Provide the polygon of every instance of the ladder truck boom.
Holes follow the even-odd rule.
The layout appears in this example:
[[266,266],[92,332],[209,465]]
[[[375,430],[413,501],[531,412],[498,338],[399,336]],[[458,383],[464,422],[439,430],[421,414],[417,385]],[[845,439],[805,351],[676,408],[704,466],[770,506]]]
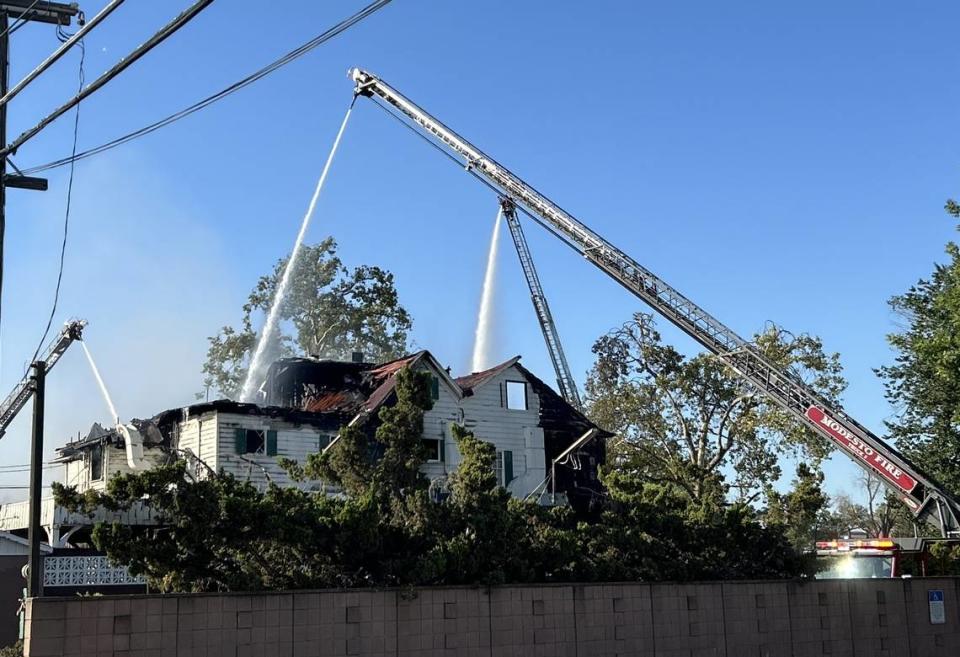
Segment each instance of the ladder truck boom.
[[508,197],[501,199],[502,211],[512,237],[526,281],[530,290],[532,303],[554,368],[560,393],[565,400],[579,411],[582,411],[582,402],[563,349],[559,334],[542,287],[517,214],[515,205]]
[[360,69],[351,69],[350,76],[355,83],[355,95],[369,97],[396,116],[400,114],[434,144],[465,165],[467,170],[536,219],[601,270],[693,338],[746,380],[755,390],[834,443],[859,466],[874,473],[908,505],[917,519],[931,521],[944,537],[960,537],[960,505],[930,477],[923,473],[895,449],[792,374],[771,363],[753,346],[692,301],[486,154],[377,77]]
[[[2,438],[12,421],[27,403],[34,393],[31,377],[29,372],[13,389],[0,406],[0,438]],[[58,336],[48,345],[46,350],[37,358],[45,363],[47,372],[55,365],[66,350],[74,341],[82,339],[82,332],[87,323],[85,320],[73,320],[66,323]]]

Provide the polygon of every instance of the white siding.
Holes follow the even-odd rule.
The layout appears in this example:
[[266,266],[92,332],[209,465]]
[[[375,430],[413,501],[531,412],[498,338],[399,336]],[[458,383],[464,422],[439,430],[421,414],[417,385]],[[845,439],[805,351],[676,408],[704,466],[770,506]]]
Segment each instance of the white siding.
[[[438,399],[424,417],[424,438],[442,438],[445,442],[445,460],[441,463],[427,463],[422,470],[431,479],[453,473],[461,460],[453,440],[450,425],[454,423],[462,424],[479,439],[492,443],[498,452],[509,451],[513,453],[513,479],[507,487],[513,496],[526,497],[545,477],[544,441],[543,430],[537,426],[539,419],[539,399],[530,384],[516,367],[510,367],[475,390],[472,396],[462,397],[441,382]],[[525,411],[506,409],[504,384],[507,380],[524,382],[527,387],[528,407]]]
[[[269,482],[282,486],[302,485],[306,487],[319,482],[306,482],[299,484],[290,479],[286,472],[278,465],[277,460],[284,457],[305,464],[308,455],[319,451],[321,444],[325,444],[335,434],[307,425],[299,425],[276,418],[258,416],[220,413],[217,419],[217,453],[215,461],[217,469],[230,473],[242,480],[249,481],[262,488]],[[235,432],[238,428],[277,432],[277,456],[269,456],[262,454],[237,454],[235,442]]]
[[184,456],[183,452],[199,459],[200,463],[194,463],[194,475],[201,477],[205,476],[208,467],[214,472],[218,471],[217,460],[218,448],[217,412],[210,411],[199,416],[187,419],[177,424],[175,429],[174,446],[180,452],[180,456]]
[[[513,451],[513,480],[507,488],[514,496],[523,497],[530,493],[545,477],[544,439],[543,430],[537,426],[539,421],[539,399],[530,384],[516,367],[510,367],[474,390],[474,395],[463,398],[462,403],[466,427],[472,431],[477,438],[493,443],[498,452]],[[527,388],[527,410],[513,410],[506,408],[505,381],[523,381]]]

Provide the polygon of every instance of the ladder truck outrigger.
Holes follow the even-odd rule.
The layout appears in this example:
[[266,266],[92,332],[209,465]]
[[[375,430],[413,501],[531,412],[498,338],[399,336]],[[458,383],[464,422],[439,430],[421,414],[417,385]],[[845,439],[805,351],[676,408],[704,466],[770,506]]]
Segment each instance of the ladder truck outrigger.
[[[28,372],[0,405],[0,439],[4,436],[9,426],[18,414],[29,401],[34,392],[32,377]],[[82,340],[82,333],[87,323],[85,320],[73,320],[66,323],[60,333],[37,359],[45,363],[47,373],[51,370],[71,344],[75,341]]]
[[943,538],[960,538],[960,504],[933,479],[921,471],[904,456],[791,373],[770,362],[755,347],[685,296],[524,181],[379,78],[355,67],[348,73],[355,84],[354,95],[367,97],[454,159],[462,163],[468,171],[578,252],[590,262],[714,354],[747,382],[756,393],[762,394],[810,428],[829,439],[862,468],[877,475],[910,509],[917,523],[931,522]]

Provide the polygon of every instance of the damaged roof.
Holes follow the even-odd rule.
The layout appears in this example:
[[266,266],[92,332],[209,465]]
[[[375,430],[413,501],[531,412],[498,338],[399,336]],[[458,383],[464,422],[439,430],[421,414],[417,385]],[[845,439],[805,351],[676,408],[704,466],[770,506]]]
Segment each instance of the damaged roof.
[[[466,397],[514,365],[528,381],[540,398],[540,426],[566,426],[591,428],[596,426],[545,383],[519,364],[520,356],[516,356],[491,368],[454,379],[428,350],[421,351],[381,364],[334,361],[305,358],[280,359],[271,365],[266,386],[267,397],[265,405],[221,399],[163,411],[149,420],[133,420],[147,444],[169,444],[172,427],[178,423],[211,412],[276,418],[291,423],[336,431],[360,413],[372,413],[395,398],[396,374],[403,368],[425,366],[458,398]],[[122,447],[124,438],[114,429],[94,424],[86,437],[69,443],[58,450],[59,458],[68,460],[90,445],[106,442]]]
[[521,357],[519,355],[489,369],[456,378],[455,381],[466,394],[472,394],[473,390],[481,386],[512,366],[518,364]]

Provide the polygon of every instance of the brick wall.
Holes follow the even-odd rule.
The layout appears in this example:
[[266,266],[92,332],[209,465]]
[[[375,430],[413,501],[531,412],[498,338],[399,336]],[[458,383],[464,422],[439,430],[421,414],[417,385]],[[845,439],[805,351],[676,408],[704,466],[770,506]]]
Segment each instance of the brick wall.
[[[734,582],[683,584],[623,584],[421,589],[415,591],[328,591],[252,594],[141,596],[75,599],[49,598],[31,600],[27,612],[27,657],[330,657],[346,655],[428,657],[771,657],[780,656],[919,657],[960,655],[960,579],[916,579],[791,582]],[[946,624],[932,625],[929,617],[928,590],[944,590]]]

